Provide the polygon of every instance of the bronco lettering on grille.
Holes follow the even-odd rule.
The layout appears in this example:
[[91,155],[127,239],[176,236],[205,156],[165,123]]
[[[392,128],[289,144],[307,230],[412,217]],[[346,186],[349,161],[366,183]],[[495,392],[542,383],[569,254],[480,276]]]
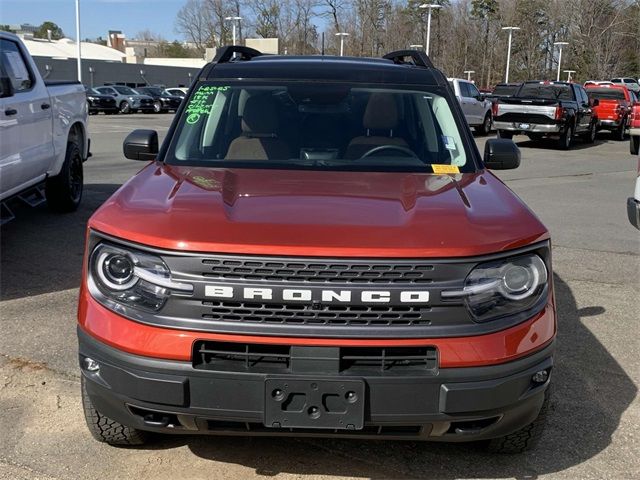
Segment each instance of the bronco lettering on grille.
[[356,291],[340,289],[338,290],[316,289],[280,288],[246,287],[236,287],[225,285],[205,285],[205,297],[224,299],[247,300],[266,300],[302,302],[318,301],[325,303],[349,303],[355,300],[368,304],[387,303],[418,304],[427,304],[429,300],[429,291],[419,290],[360,290]]

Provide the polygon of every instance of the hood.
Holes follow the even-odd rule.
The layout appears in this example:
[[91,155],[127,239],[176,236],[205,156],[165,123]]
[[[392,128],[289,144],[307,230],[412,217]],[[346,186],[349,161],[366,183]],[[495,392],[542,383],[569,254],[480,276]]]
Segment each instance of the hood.
[[169,249],[207,252],[279,255],[385,257],[442,257],[478,255],[517,248],[548,238],[547,230],[517,196],[489,172],[452,175],[412,173],[337,172],[181,167],[152,163],[121,187],[90,219],[90,228],[138,243]]

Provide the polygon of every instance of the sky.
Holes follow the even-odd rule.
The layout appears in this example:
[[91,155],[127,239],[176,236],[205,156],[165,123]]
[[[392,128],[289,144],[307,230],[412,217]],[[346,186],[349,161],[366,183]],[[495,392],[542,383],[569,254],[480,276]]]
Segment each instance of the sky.
[[[163,36],[167,40],[182,39],[174,30],[175,16],[187,0],[80,0],[81,22],[81,38],[107,38],[107,30],[121,30],[129,38],[134,38],[138,32],[148,29]],[[29,23],[37,26],[46,21],[52,21],[61,27],[67,37],[75,39],[75,0],[0,0],[0,24],[8,24]]]

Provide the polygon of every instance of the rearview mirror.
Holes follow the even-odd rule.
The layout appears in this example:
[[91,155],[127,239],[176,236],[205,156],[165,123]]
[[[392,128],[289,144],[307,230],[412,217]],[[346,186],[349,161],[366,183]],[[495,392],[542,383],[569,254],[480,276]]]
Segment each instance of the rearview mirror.
[[511,139],[490,139],[485,143],[484,158],[484,163],[487,169],[499,170],[514,169],[520,166],[521,153],[519,149]]
[[124,156],[129,159],[146,161],[155,159],[158,152],[158,135],[155,130],[137,129],[128,135],[124,141],[123,148]]
[[13,85],[10,78],[8,77],[0,77],[0,98],[4,98],[13,96],[14,92]]

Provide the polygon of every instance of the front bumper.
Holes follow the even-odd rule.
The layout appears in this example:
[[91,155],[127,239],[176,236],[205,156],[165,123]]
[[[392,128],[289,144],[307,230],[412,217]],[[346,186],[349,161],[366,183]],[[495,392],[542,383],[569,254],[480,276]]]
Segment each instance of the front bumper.
[[[464,368],[440,368],[435,371],[402,375],[369,374],[349,377],[319,369],[313,373],[291,372],[291,380],[363,380],[365,385],[364,428],[356,430],[330,430],[310,428],[273,428],[265,426],[265,382],[272,374],[241,371],[197,370],[191,362],[164,360],[138,356],[107,346],[79,328],[79,358],[88,393],[97,410],[120,423],[140,429],[167,433],[253,435],[354,436],[361,438],[407,438],[438,441],[472,441],[499,437],[513,432],[530,423],[539,413],[549,381],[539,384],[532,381],[533,373],[553,368],[553,342],[529,356],[498,365]],[[100,364],[98,372],[88,371],[84,366],[87,356]]]
[[508,122],[494,121],[494,129],[499,130],[503,130],[517,132],[522,132],[548,134],[560,133],[562,129],[560,124],[538,124],[522,122]]

